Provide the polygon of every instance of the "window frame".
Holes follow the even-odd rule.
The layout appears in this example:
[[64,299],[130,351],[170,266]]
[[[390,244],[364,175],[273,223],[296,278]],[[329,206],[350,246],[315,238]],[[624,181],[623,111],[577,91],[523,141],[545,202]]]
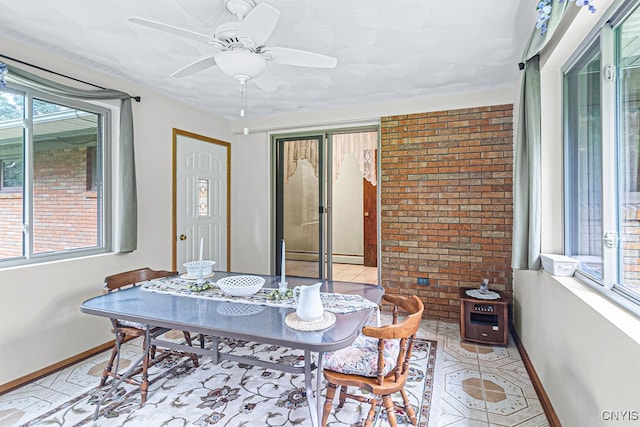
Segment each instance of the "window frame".
[[[112,161],[113,133],[112,131],[114,107],[99,101],[79,100],[49,94],[17,84],[7,84],[7,88],[0,90],[24,96],[25,105],[23,119],[23,162],[24,166],[22,191],[23,197],[23,254],[16,257],[0,259],[0,269],[13,266],[34,264],[51,261],[77,258],[107,253],[112,250],[112,170],[113,166]],[[34,176],[33,163],[34,155],[32,110],[34,98],[95,114],[99,117],[97,124],[98,142],[101,146],[102,159],[95,171],[101,176],[102,197],[99,196],[100,190],[95,188],[87,191],[97,191],[97,199],[98,245],[91,247],[67,249],[43,253],[33,253],[34,242],[33,229],[33,192]]]
[[[577,67],[587,65],[590,61],[591,54],[597,51],[600,56],[599,60],[602,65],[602,57],[597,37],[588,44],[581,50],[581,54],[572,62],[570,66],[563,70],[563,148],[564,160],[563,164],[564,170],[564,242],[565,254],[574,253],[579,250],[574,245],[572,235],[580,232],[573,220],[579,212],[577,191],[573,191],[571,186],[574,180],[577,180],[577,171],[573,164],[579,161],[578,153],[573,150],[574,144],[572,133],[578,130],[573,121],[575,118],[579,118],[578,113],[570,108],[570,94],[575,94],[579,88],[571,85],[575,81],[570,81],[569,74]],[[594,281],[599,281],[592,271],[586,269],[581,272]],[[601,182],[600,194],[603,193],[604,183]],[[604,254],[603,256],[603,267],[604,265]],[[599,102],[602,104],[602,97]]]
[[[571,183],[569,178],[572,172],[569,158],[572,154],[570,150],[570,141],[568,133],[571,126],[568,110],[567,74],[586,57],[597,42],[601,65],[601,90],[602,180],[602,233],[613,230],[617,233],[621,229],[618,198],[620,169],[618,169],[620,128],[619,76],[616,31],[634,11],[640,9],[640,1],[627,3],[620,9],[611,14],[610,19],[594,30],[576,50],[570,59],[562,68],[563,84],[563,107],[564,173],[564,226],[565,252],[571,256],[570,214],[573,208],[570,204]],[[574,276],[620,306],[640,317],[640,297],[619,283],[622,259],[619,237],[614,248],[606,248],[602,241],[602,280],[596,277],[578,266]],[[608,81],[603,74],[607,65],[615,65],[615,77],[613,81]]]

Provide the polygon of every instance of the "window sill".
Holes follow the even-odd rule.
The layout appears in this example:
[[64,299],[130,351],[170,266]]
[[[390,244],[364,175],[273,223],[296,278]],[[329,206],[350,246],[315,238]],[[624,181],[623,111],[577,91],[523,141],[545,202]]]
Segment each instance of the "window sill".
[[[620,305],[613,301],[621,297],[613,292],[599,286],[588,284],[574,277],[570,277],[550,276],[557,282],[607,320],[618,329],[638,344],[640,345],[640,307],[625,309]],[[550,274],[545,271],[544,274]]]
[[22,257],[11,260],[6,260],[0,261],[0,272],[17,269],[39,268],[48,265],[62,263],[71,263],[79,261],[82,262],[92,258],[108,256],[114,255],[114,252],[108,250],[103,248],[98,248],[94,249],[88,249],[75,252],[71,254],[67,253],[61,253],[53,255],[38,256],[28,259],[22,258]]
[[23,195],[21,191],[16,192],[8,191],[0,191],[0,199],[22,199]]

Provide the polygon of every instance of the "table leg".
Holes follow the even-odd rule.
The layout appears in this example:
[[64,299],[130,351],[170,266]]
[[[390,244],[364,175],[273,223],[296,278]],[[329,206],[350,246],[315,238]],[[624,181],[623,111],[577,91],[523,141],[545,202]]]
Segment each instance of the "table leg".
[[211,349],[212,353],[211,357],[212,359],[212,363],[216,364],[220,363],[219,341],[219,337],[215,336],[211,336],[212,344]]
[[312,384],[312,380],[311,376],[312,372],[312,362],[311,353],[309,350],[305,350],[304,357],[305,363],[304,368],[305,388],[311,419],[312,426],[316,427],[319,426],[322,415],[323,405],[321,393],[322,381],[322,358],[323,352],[319,352],[317,355],[316,370],[316,381],[315,388]]
[[312,384],[311,375],[312,368],[311,353],[309,350],[305,350],[304,355],[305,364],[304,365],[304,374],[306,395],[311,418],[311,423],[313,427],[317,427],[319,425],[318,414],[318,404],[317,404],[320,400],[318,395],[318,399],[314,396],[314,392]]
[[320,425],[320,420],[322,420],[323,406],[323,402],[322,398],[321,393],[323,378],[323,371],[322,364],[323,352],[319,352],[318,355],[316,373],[316,401],[317,411],[318,425]]

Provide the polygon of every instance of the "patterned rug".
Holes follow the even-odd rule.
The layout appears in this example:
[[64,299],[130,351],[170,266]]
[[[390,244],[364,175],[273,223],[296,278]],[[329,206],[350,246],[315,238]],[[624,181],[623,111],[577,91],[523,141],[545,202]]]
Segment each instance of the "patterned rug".
[[[200,358],[200,367],[195,369],[188,358],[170,356],[149,370],[151,382],[146,404],[140,408],[140,394],[138,388],[125,383],[101,407],[101,415],[96,422],[92,420],[96,404],[110,386],[92,389],[22,425],[27,426],[168,426],[223,426],[227,427],[248,426],[311,426],[305,393],[303,376],[227,361],[214,365],[209,358]],[[432,409],[433,378],[437,342],[420,339],[416,341],[411,364],[411,373],[405,386],[418,417],[418,426],[427,427]],[[220,351],[292,365],[303,364],[303,353],[279,346],[225,339],[220,341]],[[334,427],[343,426],[360,427],[368,411],[368,405],[348,399],[343,408],[337,409],[337,397],[327,425]],[[412,425],[403,411],[397,411],[398,425]],[[382,411],[377,414],[376,426],[387,425],[386,414]],[[401,402],[399,394],[393,400]]]

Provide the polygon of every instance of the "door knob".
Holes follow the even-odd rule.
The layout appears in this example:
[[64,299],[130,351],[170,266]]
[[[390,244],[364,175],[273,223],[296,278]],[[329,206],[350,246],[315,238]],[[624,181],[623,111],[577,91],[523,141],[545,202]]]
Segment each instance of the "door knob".
[[186,240],[187,238],[187,236],[183,234],[182,233],[179,237],[180,240]]
[[367,217],[371,216],[370,215],[370,213],[368,212],[364,212],[364,216]]

